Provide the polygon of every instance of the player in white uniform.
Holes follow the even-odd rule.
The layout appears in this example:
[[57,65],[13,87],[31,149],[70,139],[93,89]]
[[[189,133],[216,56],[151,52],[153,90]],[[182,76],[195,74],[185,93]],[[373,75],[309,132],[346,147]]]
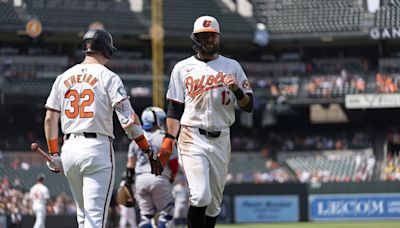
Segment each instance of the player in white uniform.
[[[143,134],[139,119],[132,108],[122,82],[119,76],[104,66],[115,51],[111,35],[106,30],[89,30],[83,37],[83,50],[86,54],[83,62],[72,67],[56,78],[45,106],[47,110],[45,120],[45,133],[49,151],[53,160],[47,163],[49,169],[55,172],[63,172],[66,176],[77,205],[77,221],[80,227],[91,227],[102,228],[106,226],[107,214],[114,182],[115,164],[112,144],[113,134],[113,111],[115,110],[121,125],[130,139],[134,140],[143,150],[147,152],[152,166],[152,172],[157,175],[161,174],[162,168]],[[64,135],[64,143],[62,147],[60,157],[58,151],[58,123],[61,116],[61,128]]]
[[119,205],[120,209],[120,213],[119,228],[124,228],[128,227],[133,228],[137,228],[136,217],[135,207],[128,207],[121,205]]
[[186,221],[189,205],[189,191],[187,187],[186,180],[185,176],[180,176],[178,182],[173,188],[172,193],[175,199],[174,223],[175,228],[179,228],[180,227],[185,228],[186,226]]
[[[136,144],[131,143],[129,147],[127,166],[127,174],[132,177],[134,173],[136,177],[135,184],[135,198],[137,199],[140,210],[141,218],[139,225],[140,228],[152,228],[151,221],[156,213],[159,212],[158,223],[158,228],[163,228],[168,227],[173,217],[174,207],[174,200],[172,194],[172,183],[178,170],[178,164],[177,151],[175,148],[173,151],[168,164],[160,176],[155,176],[151,174],[150,166],[142,150],[136,145]],[[161,146],[165,133],[164,129],[166,114],[161,108],[155,107],[148,107],[143,112],[141,118],[145,131],[145,135],[152,147],[155,147],[153,151],[157,151]]]
[[170,152],[171,147],[180,130],[178,144],[180,164],[187,178],[190,195],[190,206],[188,214],[188,222],[189,228],[197,227],[204,228],[214,227],[216,222],[216,216],[220,213],[220,209],[231,150],[230,139],[230,127],[235,121],[234,103],[247,112],[251,112],[253,108],[252,91],[246,75],[238,62],[218,54],[220,33],[219,25],[216,19],[210,16],[202,16],[195,20],[191,37],[197,54],[181,61],[176,64],[171,75],[167,98],[170,102],[167,116],[167,127],[168,131],[163,142],[163,146],[160,150],[160,160],[163,165]]
[[47,206],[47,202],[50,197],[48,188],[44,185],[45,179],[45,178],[44,174],[40,174],[37,179],[37,183],[31,188],[29,193],[29,197],[32,203],[32,209],[36,216],[36,220],[34,225],[33,228],[44,228],[45,226],[46,211],[47,209],[46,204]]

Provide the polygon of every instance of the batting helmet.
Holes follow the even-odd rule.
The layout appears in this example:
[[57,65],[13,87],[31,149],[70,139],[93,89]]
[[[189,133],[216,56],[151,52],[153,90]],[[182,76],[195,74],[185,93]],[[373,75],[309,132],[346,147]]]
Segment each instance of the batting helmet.
[[89,53],[98,52],[102,53],[105,57],[109,59],[112,55],[114,53],[118,50],[114,47],[113,43],[113,39],[110,33],[105,30],[97,29],[93,30],[91,30],[87,31],[84,35],[82,44],[82,48],[85,53]]
[[201,16],[195,20],[192,33],[190,37],[192,41],[192,48],[197,52],[204,48],[203,47],[199,41],[196,35],[197,33],[208,32],[220,33],[219,23],[218,22],[214,17],[210,16]]
[[155,125],[162,129],[164,128],[166,118],[166,114],[164,110],[158,107],[151,106],[153,107],[147,107],[143,112],[141,116],[141,119],[143,127],[144,130],[148,130],[152,129]]

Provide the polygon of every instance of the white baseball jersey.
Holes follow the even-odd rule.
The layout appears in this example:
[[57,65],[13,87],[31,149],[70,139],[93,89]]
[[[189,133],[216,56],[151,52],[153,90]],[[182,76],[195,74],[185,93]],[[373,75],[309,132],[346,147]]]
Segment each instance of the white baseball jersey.
[[36,183],[30,190],[29,195],[29,197],[32,201],[32,206],[33,208],[44,207],[45,209],[47,201],[50,197],[48,189],[46,186],[40,183]]
[[185,105],[184,113],[180,121],[181,125],[201,128],[211,131],[221,130],[229,127],[234,123],[235,119],[234,104],[236,99],[232,91],[227,87],[223,85],[223,80],[226,75],[232,75],[237,79],[238,87],[242,89],[244,93],[253,93],[245,73],[239,63],[235,60],[219,55],[217,59],[206,62],[201,61],[192,56],[177,63],[172,72],[169,87],[167,94],[167,99],[186,104]]
[[54,83],[50,94],[46,103],[46,108],[61,112],[61,129],[64,134],[89,132],[102,134],[114,138],[113,131],[113,107],[121,101],[128,98],[124,87],[120,77],[101,64],[77,64],[58,76]]
[[[136,160],[135,171],[136,175],[139,175],[143,173],[151,173],[151,167],[148,159],[148,155],[143,152],[137,145],[136,143],[132,141],[129,146],[128,157],[130,158],[134,156],[136,156]],[[161,147],[163,139],[165,136],[165,131],[160,129],[157,129],[157,130],[153,132],[149,132],[145,131],[144,133],[149,143],[154,149],[155,151],[159,151],[160,146]],[[162,173],[162,175],[168,177],[166,178],[170,178],[171,173],[172,172],[168,164],[164,169]],[[177,151],[175,146],[174,149],[170,157],[170,160],[178,158],[177,157]]]

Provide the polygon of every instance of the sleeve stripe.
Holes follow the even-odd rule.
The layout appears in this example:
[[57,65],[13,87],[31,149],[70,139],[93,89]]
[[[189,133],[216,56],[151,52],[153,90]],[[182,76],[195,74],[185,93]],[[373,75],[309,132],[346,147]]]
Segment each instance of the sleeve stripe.
[[47,106],[45,106],[45,110],[46,108],[47,110],[60,113],[62,111],[54,109]]

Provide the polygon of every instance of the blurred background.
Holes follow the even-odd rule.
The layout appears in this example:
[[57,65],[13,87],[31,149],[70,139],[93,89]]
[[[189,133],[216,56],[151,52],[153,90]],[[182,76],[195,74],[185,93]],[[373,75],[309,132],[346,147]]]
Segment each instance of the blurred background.
[[[135,110],[140,114],[145,107],[152,105],[164,106],[164,100],[171,70],[176,62],[192,55],[190,35],[194,20],[201,15],[212,15],[219,21],[221,30],[221,54],[238,60],[246,72],[255,93],[254,98],[255,110],[249,114],[236,109],[236,122],[231,129],[232,153],[222,212],[218,223],[250,223],[342,220],[400,220],[400,108],[400,0],[167,0],[0,0],[0,227],[31,227],[35,218],[30,215],[26,193],[36,180],[38,173],[45,173],[52,198],[48,207],[48,227],[65,220],[65,227],[73,227],[75,220],[75,207],[66,179],[48,171],[42,158],[29,151],[30,143],[35,141],[45,147],[43,125],[45,100],[57,75],[83,59],[80,45],[83,33],[90,27],[103,26],[113,35],[115,45],[119,50],[106,66],[121,76]],[[129,140],[115,120],[116,188],[124,171]],[[112,207],[108,227],[116,227],[118,223],[118,207]]]

